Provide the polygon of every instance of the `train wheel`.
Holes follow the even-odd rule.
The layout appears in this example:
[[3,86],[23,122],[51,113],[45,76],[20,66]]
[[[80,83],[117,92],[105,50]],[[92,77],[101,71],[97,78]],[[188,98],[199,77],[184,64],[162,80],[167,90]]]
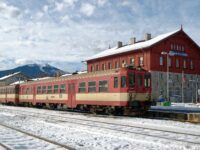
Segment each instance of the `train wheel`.
[[123,115],[124,113],[124,109],[121,107],[115,107],[114,114],[115,115]]
[[96,107],[94,106],[90,106],[89,111],[90,113],[95,114],[96,114]]
[[104,110],[104,113],[108,115],[113,115],[114,113],[114,109],[110,107],[106,107]]

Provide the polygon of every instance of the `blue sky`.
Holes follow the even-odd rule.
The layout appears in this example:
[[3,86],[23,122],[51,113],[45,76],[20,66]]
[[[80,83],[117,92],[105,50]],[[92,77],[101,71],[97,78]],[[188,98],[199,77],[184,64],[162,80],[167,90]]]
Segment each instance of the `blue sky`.
[[117,41],[123,41],[124,44],[128,43],[130,37],[135,37],[139,40],[144,39],[144,33],[151,33],[154,38],[157,35],[177,30],[182,23],[184,30],[200,46],[200,0],[164,0],[166,1],[160,0],[0,0],[0,70],[8,69],[25,64],[36,63],[48,63],[67,71],[81,70],[85,68],[81,61],[90,56],[108,48],[109,45],[114,46],[116,45]]

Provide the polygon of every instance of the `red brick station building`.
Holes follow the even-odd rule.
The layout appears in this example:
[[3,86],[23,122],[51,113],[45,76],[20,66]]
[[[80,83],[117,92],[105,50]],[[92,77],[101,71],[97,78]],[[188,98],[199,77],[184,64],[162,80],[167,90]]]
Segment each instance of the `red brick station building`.
[[151,34],[145,34],[145,39],[137,42],[135,37],[131,38],[129,44],[123,45],[123,42],[118,42],[116,47],[110,48],[95,55],[90,57],[86,60],[87,64],[87,68],[88,72],[112,69],[123,67],[127,65],[139,66],[148,71],[151,72],[152,84],[152,99],[158,99],[158,97],[162,95],[172,101],[181,102],[196,102],[200,96],[198,92],[200,87],[200,48],[197,43],[196,43],[183,31],[182,26],[180,29],[175,31],[157,36],[152,39]]

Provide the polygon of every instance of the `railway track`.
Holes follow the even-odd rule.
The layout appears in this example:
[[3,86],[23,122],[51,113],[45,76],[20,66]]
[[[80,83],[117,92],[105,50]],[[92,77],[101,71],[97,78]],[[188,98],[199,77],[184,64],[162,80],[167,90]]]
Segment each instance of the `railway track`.
[[[167,129],[156,129],[156,127],[149,127],[145,126],[131,125],[109,122],[92,120],[93,119],[82,119],[73,117],[69,117],[52,114],[51,115],[43,113],[26,111],[16,110],[11,110],[16,112],[21,115],[27,115],[30,117],[36,118],[40,118],[44,119],[48,122],[55,123],[55,124],[64,123],[69,123],[86,126],[90,126],[92,128],[97,127],[95,128],[100,128],[112,131],[116,131],[128,134],[133,134],[140,135],[157,138],[161,139],[166,140],[174,141],[183,143],[193,144],[200,147],[200,133],[186,133],[182,131],[174,131]],[[193,138],[197,139],[195,141],[189,140],[185,140],[188,139],[195,139]],[[166,134],[171,134],[170,136],[166,136]]]
[[[23,146],[23,144],[20,144],[20,147],[22,147],[26,149],[29,149],[29,147],[27,147],[26,142],[32,143],[29,145],[38,145],[39,147],[39,149],[45,148],[50,149],[68,150],[73,150],[75,149],[71,147],[54,141],[47,139],[43,137],[38,136],[31,133],[29,133],[25,131],[23,131],[14,127],[13,127],[0,123],[0,127],[2,128],[2,126],[5,134],[6,131],[6,135],[4,134],[1,134],[2,137],[0,143],[1,141],[0,146],[1,146],[7,150],[11,150],[17,148],[15,149],[19,149],[19,145],[15,144],[14,141],[12,143],[12,140],[17,140],[26,141]],[[8,134],[12,133],[12,137],[8,137],[11,136]],[[3,136],[7,136],[4,139]],[[48,148],[46,147],[51,146]],[[40,144],[41,144],[40,147],[39,144]],[[17,139],[20,138],[22,139]],[[27,140],[28,138],[28,142]],[[30,149],[32,149],[31,147]],[[42,144],[41,143],[42,141]]]
[[2,143],[0,143],[0,150],[2,148],[6,150],[13,150],[9,148],[9,147]]

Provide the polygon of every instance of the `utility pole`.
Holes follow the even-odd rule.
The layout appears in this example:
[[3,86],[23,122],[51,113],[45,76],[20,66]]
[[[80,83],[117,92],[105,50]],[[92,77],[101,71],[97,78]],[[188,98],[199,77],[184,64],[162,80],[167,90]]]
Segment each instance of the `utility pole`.
[[184,86],[183,82],[185,82],[183,80],[185,80],[184,77],[184,72],[182,70],[182,99],[182,103],[184,103]]

